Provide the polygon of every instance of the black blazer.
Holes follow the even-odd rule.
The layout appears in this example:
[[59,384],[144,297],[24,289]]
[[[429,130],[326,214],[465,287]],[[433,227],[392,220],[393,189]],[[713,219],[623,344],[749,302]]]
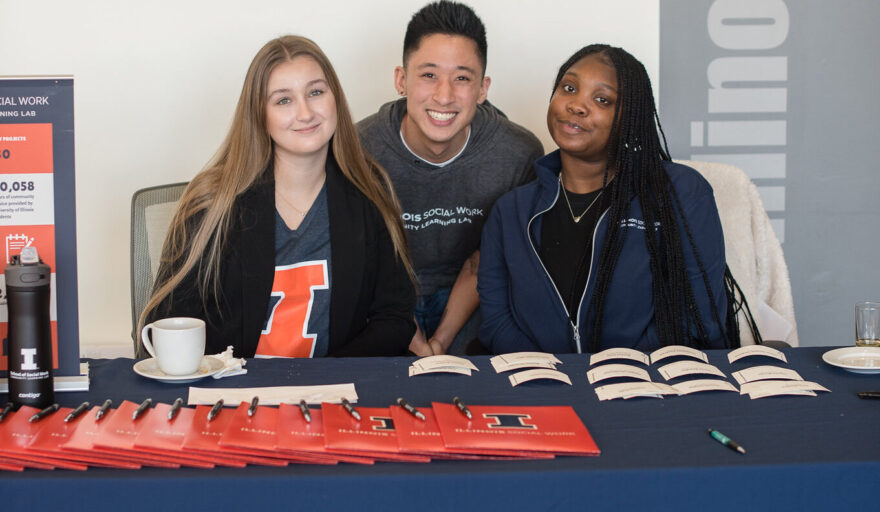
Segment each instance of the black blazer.
[[[330,301],[329,356],[392,356],[405,354],[415,330],[413,315],[415,291],[401,262],[395,257],[393,245],[383,219],[376,206],[368,199],[344,176],[330,152],[326,166],[326,183],[330,230],[332,283]],[[233,226],[228,236],[221,265],[219,297],[209,296],[204,302],[199,290],[197,269],[191,272],[166,300],[150,314],[149,321],[172,316],[202,317],[207,323],[206,354],[220,353],[232,344],[236,357],[253,357],[267,315],[275,264],[274,230],[275,226],[274,182],[270,167],[261,179],[238,197],[234,204]]]

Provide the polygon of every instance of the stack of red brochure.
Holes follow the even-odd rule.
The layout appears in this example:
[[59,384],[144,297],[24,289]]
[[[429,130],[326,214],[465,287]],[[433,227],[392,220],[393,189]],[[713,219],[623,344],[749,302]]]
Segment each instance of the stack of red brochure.
[[97,420],[98,406],[65,423],[71,409],[65,407],[37,421],[30,421],[37,409],[25,406],[0,421],[0,470],[21,471],[26,468],[84,470],[90,467],[137,469],[144,466],[173,468],[182,467],[209,468],[217,466],[242,467],[249,465],[285,466],[291,463],[328,464],[346,463],[371,464],[377,461],[429,462],[433,459],[527,459],[552,458],[557,455],[599,455],[599,451],[588,431],[571,407],[471,406],[469,419],[454,404],[434,403],[432,408],[419,408],[424,420],[396,405],[389,408],[357,408],[360,420],[340,405],[327,403],[305,415],[301,407],[289,405],[250,408],[247,403],[222,411],[209,421],[209,406],[173,410],[169,404],[159,404],[136,415],[137,404],[126,401]]

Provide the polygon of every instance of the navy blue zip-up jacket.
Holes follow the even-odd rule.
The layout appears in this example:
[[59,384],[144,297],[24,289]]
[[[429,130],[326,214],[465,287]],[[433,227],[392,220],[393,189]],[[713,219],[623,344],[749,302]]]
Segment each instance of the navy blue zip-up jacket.
[[[608,227],[607,209],[601,216],[593,236],[592,265],[579,306],[576,325],[570,322],[562,299],[539,257],[542,217],[559,200],[561,160],[557,151],[537,160],[536,166],[537,179],[506,194],[497,201],[483,230],[478,282],[482,319],[479,339],[490,352],[541,351],[551,353],[584,352],[588,345],[586,338],[591,332],[586,319],[597,277],[598,262]],[[621,223],[628,230],[607,296],[601,337],[600,348],[625,347],[648,352],[661,347],[654,319],[652,276],[645,239],[645,228],[639,200],[632,203],[628,219]],[[726,264],[723,233],[711,185],[693,168],[666,161],[664,166],[678,195],[711,286],[720,321],[724,322],[726,305],[723,277]],[[723,327],[716,322],[696,260],[679,219],[688,276],[712,346],[721,349],[724,345]],[[676,344],[693,345],[692,340],[679,340]]]

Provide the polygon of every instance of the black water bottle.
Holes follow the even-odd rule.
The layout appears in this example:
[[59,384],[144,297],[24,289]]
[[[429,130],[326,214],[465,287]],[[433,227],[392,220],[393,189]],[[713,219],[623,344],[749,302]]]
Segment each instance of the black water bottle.
[[8,366],[9,400],[17,407],[23,405],[44,408],[54,403],[54,392],[52,371],[53,361],[50,316],[50,268],[40,260],[35,247],[25,247],[19,255],[14,256],[5,269],[8,318]]

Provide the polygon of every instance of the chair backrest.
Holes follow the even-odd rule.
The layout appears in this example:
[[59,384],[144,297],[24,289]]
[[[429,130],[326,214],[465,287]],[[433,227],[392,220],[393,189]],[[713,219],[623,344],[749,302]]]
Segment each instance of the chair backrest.
[[[789,276],[781,245],[771,225],[756,186],[742,169],[728,164],[694,161],[676,161],[697,170],[712,186],[724,233],[726,259],[732,275],[740,285],[764,339],[784,341],[792,346],[798,346],[798,341]],[[740,334],[743,345],[755,343],[740,316]]]
[[188,183],[184,182],[157,186],[142,189],[135,192],[132,198],[131,215],[131,297],[132,335],[135,351],[137,355],[139,333],[136,332],[138,319],[151,294],[166,234],[176,209],[178,201]]

